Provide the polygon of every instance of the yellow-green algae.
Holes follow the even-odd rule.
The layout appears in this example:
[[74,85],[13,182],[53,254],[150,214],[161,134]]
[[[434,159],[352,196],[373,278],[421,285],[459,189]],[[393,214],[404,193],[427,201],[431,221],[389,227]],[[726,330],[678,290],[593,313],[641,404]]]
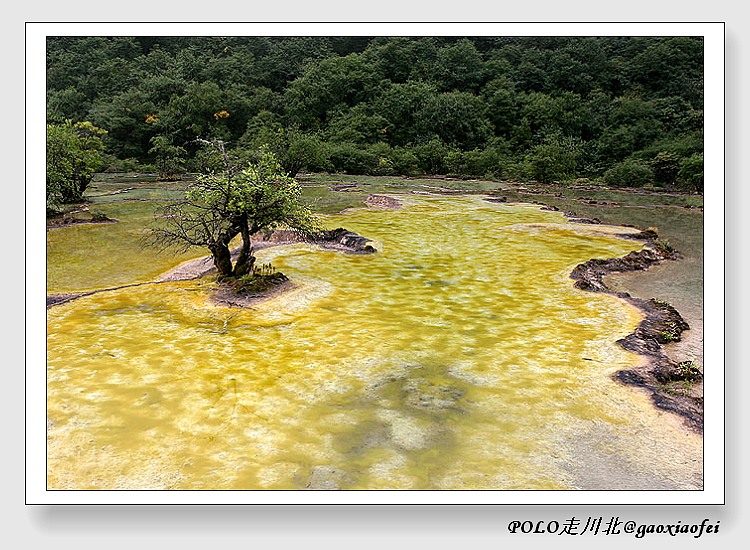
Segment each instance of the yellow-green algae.
[[406,206],[398,211],[354,209],[328,220],[330,227],[343,226],[376,241],[377,254],[351,255],[299,245],[262,250],[258,261],[271,263],[296,283],[294,290],[248,309],[220,307],[211,303],[211,279],[133,287],[88,296],[48,310],[48,488],[55,489],[454,489],[699,488],[694,466],[700,455],[700,442],[652,407],[647,397],[611,381],[610,374],[642,360],[614,344],[641,321],[640,313],[615,297],[576,290],[568,276],[575,265],[592,257],[619,257],[641,245],[607,234],[607,227],[568,224],[562,215],[532,206],[492,204],[475,197],[401,197]]
[[195,247],[187,251],[163,251],[155,247],[147,246],[144,237],[148,235],[154,216],[155,203],[120,201],[107,204],[95,205],[91,210],[100,211],[118,223],[85,223],[47,230],[47,264],[46,281],[48,293],[63,293],[84,290],[95,290],[154,280],[178,261],[205,255],[207,250]]

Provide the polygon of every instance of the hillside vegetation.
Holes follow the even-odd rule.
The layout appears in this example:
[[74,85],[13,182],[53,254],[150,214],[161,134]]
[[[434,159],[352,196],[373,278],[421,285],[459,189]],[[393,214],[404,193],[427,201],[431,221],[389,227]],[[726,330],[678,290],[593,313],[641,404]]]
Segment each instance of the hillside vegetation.
[[652,186],[691,191],[703,190],[703,40],[699,37],[49,37],[47,45],[47,117],[50,127],[81,123],[102,131],[103,152],[98,171],[153,171],[166,179],[206,169],[207,160],[196,140],[223,140],[238,153],[268,145],[292,177],[301,171],[378,175],[445,175],[457,177],[565,182],[583,178],[613,186]]

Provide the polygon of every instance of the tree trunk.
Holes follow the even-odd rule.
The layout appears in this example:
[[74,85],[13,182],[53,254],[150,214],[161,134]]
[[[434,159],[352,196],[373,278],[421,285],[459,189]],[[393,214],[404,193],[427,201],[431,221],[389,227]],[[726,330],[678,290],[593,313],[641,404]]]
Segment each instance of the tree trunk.
[[231,254],[228,245],[220,242],[208,247],[211,251],[215,267],[217,268],[219,281],[232,276],[233,272],[232,267]]
[[242,246],[234,268],[234,277],[241,277],[251,272],[252,269],[255,262],[255,258],[253,254],[253,247],[250,237],[248,225],[246,220],[243,220],[240,230],[242,238]]
[[91,182],[93,178],[92,176],[80,175],[78,178],[77,187],[77,191],[79,200],[83,201],[83,196],[86,190]]

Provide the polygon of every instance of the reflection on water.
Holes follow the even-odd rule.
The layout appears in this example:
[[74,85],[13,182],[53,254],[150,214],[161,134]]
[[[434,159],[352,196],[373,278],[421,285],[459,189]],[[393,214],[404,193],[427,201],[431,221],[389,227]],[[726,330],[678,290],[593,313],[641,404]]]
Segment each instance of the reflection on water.
[[592,257],[618,257],[641,245],[603,233],[607,227],[568,225],[562,215],[529,206],[492,204],[475,197],[405,197],[406,207],[396,211],[352,210],[328,221],[373,239],[379,251],[372,255],[346,255],[299,245],[262,250],[259,262],[271,262],[297,284],[295,291],[245,310],[210,305],[211,280],[143,286],[96,294],[53,308],[48,313],[48,488],[107,489],[453,489],[700,488],[700,440],[651,407],[647,397],[613,382],[608,375],[641,360],[614,344],[637,326],[641,315],[618,299],[575,290],[568,275],[575,265]]

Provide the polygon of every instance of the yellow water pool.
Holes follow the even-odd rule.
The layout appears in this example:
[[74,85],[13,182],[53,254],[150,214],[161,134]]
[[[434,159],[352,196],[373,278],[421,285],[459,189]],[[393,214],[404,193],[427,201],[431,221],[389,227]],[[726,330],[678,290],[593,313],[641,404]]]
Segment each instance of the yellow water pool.
[[439,197],[403,195],[400,210],[353,209],[325,220],[329,227],[343,226],[373,240],[377,254],[350,255],[299,244],[260,250],[258,262],[271,263],[296,284],[292,291],[247,309],[220,307],[211,302],[212,279],[146,285],[97,293],[47,310],[48,489],[459,489],[532,490],[641,488],[700,489],[701,438],[681,429],[678,422],[652,406],[647,396],[611,380],[611,374],[643,360],[615,345],[642,320],[639,312],[616,297],[579,291],[568,276],[575,265],[589,259],[622,256],[642,244],[614,236],[615,228],[570,224],[560,213],[541,211],[536,205],[494,204],[474,196]]

